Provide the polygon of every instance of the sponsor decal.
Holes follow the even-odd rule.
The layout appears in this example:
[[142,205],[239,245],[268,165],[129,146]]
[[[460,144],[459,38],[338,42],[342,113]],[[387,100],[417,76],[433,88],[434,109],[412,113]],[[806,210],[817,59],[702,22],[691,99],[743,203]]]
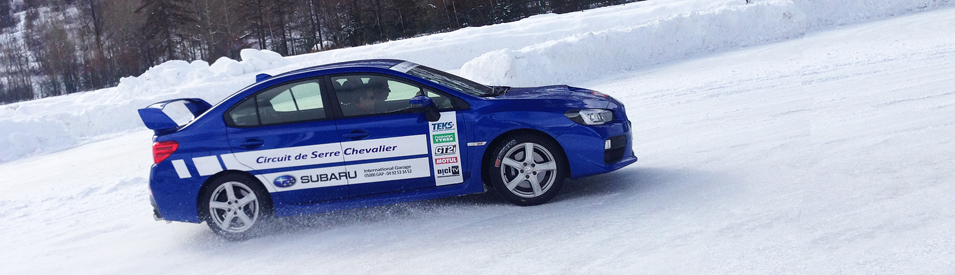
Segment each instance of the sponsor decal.
[[431,127],[432,132],[450,131],[455,130],[455,126],[454,122],[439,122],[435,123],[431,123]]
[[[430,159],[426,157],[410,159],[356,164],[290,171],[258,175],[256,176],[265,183],[270,179],[274,179],[272,185],[266,185],[270,192],[279,192],[347,185],[417,178],[427,178],[432,177],[430,166]],[[279,187],[273,189],[273,185]]]
[[377,147],[371,148],[347,148],[343,151],[345,155],[351,155],[371,153],[388,152],[394,151],[397,146],[388,146],[382,145]]
[[283,155],[285,156],[275,157],[269,157],[261,156],[256,159],[256,163],[261,164],[267,163],[282,162],[292,160],[292,156],[290,155]]
[[448,112],[442,112],[439,120],[428,124],[428,128],[431,144],[431,154],[433,174],[434,179],[437,186],[463,183],[463,177],[461,170],[461,153],[458,148],[459,126],[456,114],[453,110]]
[[282,162],[295,160],[313,159],[331,157],[337,157],[343,155],[349,156],[352,155],[359,155],[377,153],[390,152],[395,151],[398,146],[379,145],[378,147],[364,148],[351,148],[353,147],[346,148],[342,151],[331,151],[327,152],[313,151],[309,154],[286,155],[277,157],[269,157],[261,156],[256,159],[256,163],[260,164]]
[[396,165],[394,166],[383,167],[375,168],[363,169],[364,175],[365,178],[369,178],[387,176],[393,176],[405,174],[410,174],[414,171],[411,165]]
[[443,155],[456,155],[457,153],[457,145],[438,145],[434,147],[434,155],[438,156]]
[[317,182],[336,181],[346,179],[353,179],[357,178],[357,171],[344,171],[346,172],[330,173],[325,173],[310,175],[302,176],[300,177],[302,184]]
[[340,151],[321,152],[319,151],[312,151],[310,155],[310,158],[315,159],[322,158],[337,157],[341,156],[341,155]]
[[456,134],[454,133],[448,133],[446,134],[436,134],[432,136],[433,140],[433,143],[437,144],[440,143],[445,143],[456,142]]
[[438,165],[445,164],[449,164],[458,163],[458,158],[456,157],[446,157],[442,158],[436,158],[435,160],[435,164]]
[[390,68],[390,69],[404,73],[406,73],[420,65],[410,62],[405,62],[401,63],[394,66]]
[[430,177],[429,160],[427,157],[404,160],[370,163],[357,165],[348,165],[348,169],[354,169],[359,170],[358,179],[349,179],[349,184],[355,184],[393,180],[397,180],[415,178]]
[[428,136],[422,135],[407,136],[392,138],[377,139],[342,142],[340,147],[345,161],[352,161],[407,156],[423,154],[427,154],[428,150],[427,143]]
[[[237,164],[241,164],[249,168],[239,170],[254,170],[269,169],[342,162],[409,156],[427,154],[428,147],[427,142],[428,138],[425,134],[355,141],[330,143],[293,147],[241,152],[230,155],[230,159],[234,159]],[[213,163],[218,164],[218,159]]]
[[460,174],[460,167],[456,165],[452,166],[451,166],[444,168],[438,169],[436,170],[436,174],[438,178],[459,176]]
[[282,187],[284,188],[293,186],[296,182],[296,178],[290,175],[283,175],[278,177],[273,180],[273,184],[278,187]]

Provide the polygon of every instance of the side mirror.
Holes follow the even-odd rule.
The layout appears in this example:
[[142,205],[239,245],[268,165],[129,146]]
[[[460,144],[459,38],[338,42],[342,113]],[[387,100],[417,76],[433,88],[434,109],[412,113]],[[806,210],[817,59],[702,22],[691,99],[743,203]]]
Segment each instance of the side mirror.
[[422,95],[413,97],[409,102],[412,108],[417,111],[422,110],[424,111],[424,115],[427,120],[432,122],[440,120],[440,114],[437,107],[431,98]]

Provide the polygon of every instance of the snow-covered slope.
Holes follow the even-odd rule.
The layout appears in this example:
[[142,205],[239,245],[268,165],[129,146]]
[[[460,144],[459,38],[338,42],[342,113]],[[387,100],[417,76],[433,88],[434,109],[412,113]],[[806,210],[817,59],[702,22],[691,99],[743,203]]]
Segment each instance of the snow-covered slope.
[[[242,80],[262,66],[277,70],[303,65],[306,57],[276,59],[260,52],[242,63],[222,62],[220,73],[177,84],[174,70],[204,65],[176,63],[126,84],[148,90],[127,94],[120,89],[20,104],[9,123],[48,122],[29,126],[73,140],[72,149],[0,163],[0,273],[20,274],[81,273],[163,274],[178,273],[374,273],[378,274],[615,273],[619,274],[672,273],[946,273],[955,267],[952,233],[955,229],[955,158],[955,47],[955,8],[947,7],[886,20],[808,32],[799,39],[717,53],[698,52],[643,68],[607,72],[567,82],[609,93],[625,103],[633,124],[638,163],[614,173],[572,181],[552,203],[534,207],[513,207],[492,193],[298,217],[281,221],[272,235],[234,244],[218,239],[204,225],[152,222],[146,185],[150,160],[150,131],[124,125],[122,116],[135,117],[135,113],[74,114],[104,123],[103,130],[73,133],[84,126],[64,126],[62,133],[43,128],[58,125],[56,108],[90,106],[135,109],[134,105],[172,97],[228,94],[221,85]],[[881,16],[953,5],[948,1],[926,1],[932,5],[871,14]],[[110,133],[114,136],[94,143],[82,139]],[[701,4],[692,1],[671,1],[674,10],[682,3]]]

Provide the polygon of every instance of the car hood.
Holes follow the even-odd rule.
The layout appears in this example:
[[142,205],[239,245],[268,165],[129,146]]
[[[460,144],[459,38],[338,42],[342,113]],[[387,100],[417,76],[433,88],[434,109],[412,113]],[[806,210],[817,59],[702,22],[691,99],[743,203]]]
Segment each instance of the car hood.
[[593,90],[562,85],[555,85],[553,86],[531,87],[513,87],[507,90],[506,94],[496,97],[500,99],[515,100],[530,100],[563,101],[565,106],[568,103],[577,103],[572,105],[578,105],[574,107],[605,108],[612,99],[606,96],[595,94]]

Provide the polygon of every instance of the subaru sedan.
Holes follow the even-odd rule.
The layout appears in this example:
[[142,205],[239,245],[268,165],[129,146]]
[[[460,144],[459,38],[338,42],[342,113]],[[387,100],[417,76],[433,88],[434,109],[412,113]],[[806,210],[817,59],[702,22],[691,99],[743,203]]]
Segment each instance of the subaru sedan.
[[[156,219],[206,224],[217,234],[228,239],[244,239],[258,231],[272,218],[478,193],[493,189],[505,200],[521,206],[539,205],[555,198],[566,178],[578,178],[614,171],[637,161],[632,150],[631,126],[622,103],[605,94],[592,90],[561,85],[525,88],[484,85],[438,70],[402,60],[363,60],[310,67],[277,75],[258,74],[257,81],[213,106],[202,99],[190,98],[161,101],[138,111],[145,125],[155,132],[149,187]],[[169,116],[167,106],[185,106],[191,115],[187,122],[178,122]]]

